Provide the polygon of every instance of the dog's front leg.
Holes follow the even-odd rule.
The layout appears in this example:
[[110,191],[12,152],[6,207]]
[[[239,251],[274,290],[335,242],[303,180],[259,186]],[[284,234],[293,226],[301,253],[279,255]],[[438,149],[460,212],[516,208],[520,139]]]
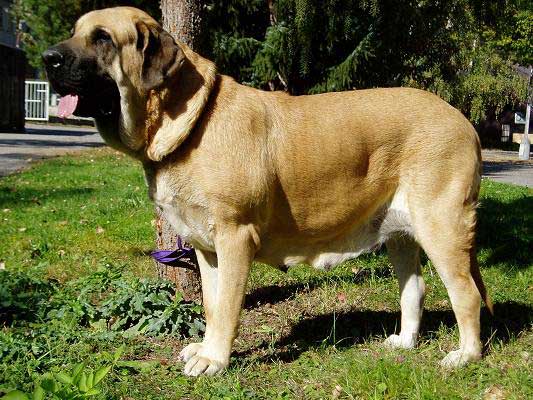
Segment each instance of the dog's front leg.
[[201,374],[212,375],[222,370],[228,365],[233,342],[237,335],[238,331],[240,311],[243,303],[250,266],[255,253],[255,245],[247,226],[226,231],[222,234],[217,235],[215,242],[217,255],[198,251],[198,258],[201,274],[204,305],[207,323],[205,336],[202,343],[193,343],[184,348],[180,354],[182,359],[186,362],[184,373],[191,376],[197,376]]

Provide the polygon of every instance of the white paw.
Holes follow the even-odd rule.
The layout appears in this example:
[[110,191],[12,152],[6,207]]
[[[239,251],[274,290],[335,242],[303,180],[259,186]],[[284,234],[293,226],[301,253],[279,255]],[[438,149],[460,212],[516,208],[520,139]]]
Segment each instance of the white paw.
[[225,357],[215,356],[214,352],[210,351],[209,346],[204,343],[192,343],[184,348],[180,353],[180,358],[186,362],[184,369],[184,374],[190,376],[198,376],[202,374],[209,375],[214,375],[222,371],[229,363],[229,357]]
[[183,348],[179,355],[180,360],[186,362],[188,361],[201,350],[202,346],[202,343],[192,343]]
[[396,335],[391,335],[384,341],[384,345],[388,347],[394,348],[413,349],[416,345],[416,340],[414,335]]
[[457,350],[449,352],[441,361],[440,365],[445,368],[450,369],[461,367],[472,361],[478,361],[481,357],[481,353],[469,353],[462,350]]

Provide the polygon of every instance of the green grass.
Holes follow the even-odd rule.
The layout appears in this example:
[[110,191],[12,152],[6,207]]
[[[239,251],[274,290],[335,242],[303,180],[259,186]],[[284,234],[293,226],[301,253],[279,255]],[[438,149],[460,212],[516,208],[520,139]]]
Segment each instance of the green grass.
[[300,265],[285,274],[265,265],[253,266],[242,326],[228,372],[212,378],[189,379],[183,376],[177,354],[186,341],[170,335],[128,337],[86,319],[91,309],[77,309],[90,300],[98,302],[81,288],[98,288],[102,296],[113,290],[104,276],[120,271],[114,279],[130,283],[135,277],[154,277],[154,267],[146,253],[154,246],[153,209],[148,199],[140,167],[132,161],[110,150],[102,149],[75,156],[52,159],[34,165],[29,171],[0,179],[0,262],[18,279],[0,294],[21,298],[24,311],[14,321],[1,313],[4,299],[0,298],[0,356],[0,389],[17,388],[31,391],[33,381],[46,372],[68,369],[83,360],[92,368],[99,368],[122,343],[126,343],[125,361],[141,361],[143,369],[131,364],[116,367],[102,383],[101,399],[229,398],[233,399],[404,398],[442,399],[449,398],[532,398],[533,298],[533,191],[483,180],[478,233],[479,258],[484,279],[495,304],[496,318],[482,311],[483,339],[487,349],[483,361],[449,373],[437,367],[438,360],[457,345],[458,333],[446,293],[431,264],[425,259],[424,274],[428,289],[420,346],[414,351],[386,351],[379,343],[399,327],[398,287],[385,254],[381,251],[349,262],[325,273]]

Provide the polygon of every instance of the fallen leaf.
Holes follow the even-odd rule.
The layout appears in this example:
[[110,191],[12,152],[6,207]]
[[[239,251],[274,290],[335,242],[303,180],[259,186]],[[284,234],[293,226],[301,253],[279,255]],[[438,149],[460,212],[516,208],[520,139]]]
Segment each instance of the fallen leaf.
[[339,397],[342,392],[342,387],[340,385],[336,385],[332,392],[332,398],[335,399],[339,398]]
[[5,270],[5,262],[1,261],[0,264],[0,270]]
[[483,396],[483,400],[503,400],[507,398],[508,398],[508,396],[500,385],[495,385],[491,386],[485,390]]
[[4,213],[11,211],[9,208],[5,208],[4,210],[3,208],[3,212],[6,212]]
[[62,220],[64,221],[60,221],[58,224],[58,225],[63,226],[67,225],[68,223],[68,221],[66,220]]
[[345,303],[346,301],[346,294],[343,292],[337,294],[337,298],[341,303]]
[[99,226],[99,227],[96,228],[96,232],[97,234],[101,234],[104,233],[105,229],[104,231],[104,228],[103,228]]
[[22,227],[17,230],[20,232],[24,232],[28,229],[26,227]]
[[437,303],[439,307],[447,308],[450,305],[448,300],[444,299],[442,300]]

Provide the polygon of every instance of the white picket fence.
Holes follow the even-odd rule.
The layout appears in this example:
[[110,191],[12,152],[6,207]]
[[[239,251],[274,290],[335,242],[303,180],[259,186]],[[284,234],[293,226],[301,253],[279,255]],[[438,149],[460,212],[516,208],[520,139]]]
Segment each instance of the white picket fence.
[[49,117],[49,96],[50,90],[48,81],[30,80],[25,80],[25,119],[32,121],[48,121]]

